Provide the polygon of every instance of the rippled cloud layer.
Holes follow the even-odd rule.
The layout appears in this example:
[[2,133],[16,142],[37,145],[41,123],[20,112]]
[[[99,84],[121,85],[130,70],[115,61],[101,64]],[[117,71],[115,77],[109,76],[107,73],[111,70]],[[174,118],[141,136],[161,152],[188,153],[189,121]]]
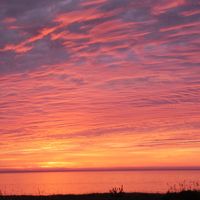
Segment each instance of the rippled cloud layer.
[[20,0],[16,1],[0,0],[0,137],[0,169],[21,168],[42,168],[117,167],[148,166],[200,166],[199,154],[200,150],[200,30],[200,3],[196,0],[45,0]]

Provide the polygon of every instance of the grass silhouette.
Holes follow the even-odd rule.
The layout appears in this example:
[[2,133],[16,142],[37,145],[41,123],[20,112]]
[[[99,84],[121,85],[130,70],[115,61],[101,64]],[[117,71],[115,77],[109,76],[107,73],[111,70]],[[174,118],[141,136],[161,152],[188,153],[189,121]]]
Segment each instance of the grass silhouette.
[[34,196],[28,195],[3,195],[3,191],[0,191],[0,200],[200,200],[200,186],[199,182],[192,182],[188,183],[185,181],[181,183],[176,185],[170,186],[168,192],[164,194],[156,193],[128,193],[124,191],[123,185],[120,187],[114,187],[107,193],[83,194],[81,195],[48,195],[44,196],[39,194],[39,195]]

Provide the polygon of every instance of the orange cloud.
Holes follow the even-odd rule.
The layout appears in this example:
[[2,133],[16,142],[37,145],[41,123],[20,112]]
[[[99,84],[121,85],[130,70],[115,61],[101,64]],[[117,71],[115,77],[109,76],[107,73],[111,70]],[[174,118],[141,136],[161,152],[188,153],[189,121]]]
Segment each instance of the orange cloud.
[[157,15],[163,13],[164,13],[169,10],[183,5],[187,2],[184,0],[175,0],[177,1],[171,0],[167,0],[169,1],[162,1],[155,5],[152,10],[153,14]]

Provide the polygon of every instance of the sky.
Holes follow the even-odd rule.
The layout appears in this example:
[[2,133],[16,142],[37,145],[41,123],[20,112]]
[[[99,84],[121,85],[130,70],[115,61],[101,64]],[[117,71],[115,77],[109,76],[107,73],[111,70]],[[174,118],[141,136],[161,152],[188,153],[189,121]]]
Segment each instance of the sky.
[[200,2],[196,0],[50,0],[0,0],[0,170],[21,169],[46,169],[69,168],[73,169],[86,168],[147,167],[185,167],[200,166],[200,19]]

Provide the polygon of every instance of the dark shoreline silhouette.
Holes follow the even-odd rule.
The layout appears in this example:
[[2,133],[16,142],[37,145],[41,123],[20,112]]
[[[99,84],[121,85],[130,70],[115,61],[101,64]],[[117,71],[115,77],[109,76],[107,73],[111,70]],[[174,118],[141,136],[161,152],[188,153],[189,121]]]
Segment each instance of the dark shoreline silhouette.
[[172,193],[161,194],[159,193],[123,193],[125,194],[118,196],[117,194],[116,196],[110,193],[102,193],[90,194],[70,195],[50,195],[42,196],[20,195],[16,195],[8,196],[10,195],[0,196],[0,200],[199,200],[200,198],[200,191],[182,191],[184,192]]

